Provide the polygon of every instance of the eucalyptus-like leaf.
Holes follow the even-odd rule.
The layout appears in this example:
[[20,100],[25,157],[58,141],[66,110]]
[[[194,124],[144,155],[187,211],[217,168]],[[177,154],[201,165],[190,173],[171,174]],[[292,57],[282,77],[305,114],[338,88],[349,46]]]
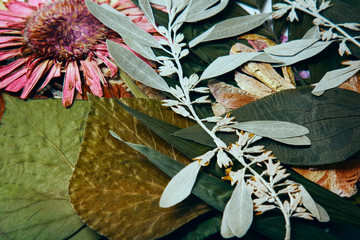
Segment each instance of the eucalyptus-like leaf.
[[159,61],[151,48],[151,47],[142,44],[131,38],[132,39],[129,39],[125,37],[123,37],[124,42],[133,50],[145,58],[154,61]]
[[201,20],[206,19],[213,16],[223,10],[227,5],[229,1],[230,0],[220,0],[220,3],[214,6],[212,6],[215,2],[219,2],[218,1],[210,0],[195,0],[197,1],[193,1],[193,3],[186,18],[186,22],[197,22]]
[[239,238],[245,235],[250,227],[252,223],[253,219],[253,204],[251,194],[247,188],[244,178],[242,178],[238,183],[233,192],[232,195],[225,208],[223,216],[223,222],[225,220],[227,224],[233,235]]
[[150,3],[150,1],[148,0],[139,0],[139,6],[142,11],[146,17],[149,22],[150,23],[154,25],[155,25],[155,21],[154,17]]
[[303,39],[320,39],[321,37],[320,33],[319,28],[318,26],[315,26],[313,27],[306,32],[302,38]]
[[198,161],[194,161],[181,170],[180,172],[173,177],[165,189],[161,197],[160,202],[160,207],[166,208],[171,207],[182,201],[190,195],[198,174],[201,167],[200,163]]
[[151,47],[162,48],[161,44],[157,42],[155,38],[148,33],[137,26],[126,16],[118,12],[113,11],[103,7],[97,4],[90,0],[85,0],[86,4],[90,12],[100,21],[106,26],[113,30],[119,34],[123,37],[130,39],[136,40],[140,43]]
[[279,121],[264,120],[260,121],[256,121],[240,122],[233,125],[232,126],[241,130],[253,133],[260,136],[272,138],[285,138],[298,137],[309,133],[309,130],[305,127],[298,124],[293,123],[284,121]]
[[265,13],[263,14],[251,15],[238,17],[226,20],[216,24],[212,27],[206,31],[189,42],[189,47],[191,48],[202,42],[204,42],[221,39],[227,38],[239,35],[247,32],[259,26],[265,22],[269,18],[271,14],[269,13]]
[[319,40],[317,39],[297,39],[299,40],[294,40],[289,42],[269,47],[264,49],[264,52],[274,55],[279,56],[293,56],[306,49],[313,44]]
[[303,60],[307,59],[316,55],[322,51],[332,43],[331,41],[318,41],[302,51],[292,56],[281,56],[271,55],[271,57],[275,59],[284,63],[285,64],[273,65],[277,67],[286,66],[292,65]]
[[312,197],[305,188],[301,185],[299,187],[300,192],[298,193],[301,195],[302,199],[302,204],[306,207],[304,208],[308,209],[311,214],[320,221],[320,220],[325,221],[329,221],[329,217],[326,211],[322,211],[324,210],[322,208],[320,212],[318,206],[318,204],[314,201]]
[[107,39],[106,43],[111,56],[120,67],[130,76],[136,80],[150,87],[167,92],[171,92],[167,84],[164,79],[159,76],[151,67],[133,53],[130,51],[124,48],[117,43]]
[[353,65],[348,67],[327,72],[316,86],[313,90],[312,93],[317,96],[318,96],[322,95],[325,90],[330,90],[328,89],[334,88],[340,85],[354,75],[360,70],[360,66]]
[[289,145],[300,146],[307,146],[311,145],[311,141],[308,137],[304,136],[298,136],[300,137],[283,138],[275,138],[271,137],[271,139],[276,141],[279,142]]
[[166,0],[150,0],[151,3],[156,4],[163,6],[166,6]]
[[223,56],[219,57],[208,66],[204,71],[200,78],[200,80],[208,79],[211,78],[216,77],[233,70],[257,56],[261,54],[262,53],[254,52],[250,53],[246,52],[242,53],[240,53],[232,55]]

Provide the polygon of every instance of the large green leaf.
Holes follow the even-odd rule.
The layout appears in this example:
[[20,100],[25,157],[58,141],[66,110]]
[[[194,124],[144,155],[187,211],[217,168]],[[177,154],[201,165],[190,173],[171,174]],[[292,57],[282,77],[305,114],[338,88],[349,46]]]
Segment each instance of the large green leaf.
[[[232,187],[226,184],[222,181],[200,172],[193,188],[192,193],[219,210],[223,211],[232,193]],[[172,177],[184,167],[184,165],[146,146],[127,142],[128,145],[140,152],[150,160],[151,162],[168,175]],[[275,218],[264,216],[259,218],[255,221],[254,230],[260,233],[275,239],[282,239],[285,234],[284,227],[284,221],[282,215]],[[306,238],[311,239],[334,239],[331,235],[327,233],[322,229],[312,223],[307,222],[303,223],[299,222],[302,226],[294,229],[294,239],[302,239]],[[219,221],[214,221],[216,227],[220,228]],[[304,228],[310,231],[303,231]]]
[[[70,181],[69,193],[73,206],[82,219],[90,226],[102,234],[112,239],[154,239],[168,234],[199,215],[212,209],[208,205],[197,199],[191,198],[179,205],[165,209],[159,207],[159,200],[162,192],[170,179],[143,156],[110,135],[109,130],[116,132],[120,137],[127,141],[147,145],[166,155],[183,163],[189,163],[188,159],[174,149],[166,142],[154,134],[139,121],[129,114],[112,99],[101,99],[94,96],[89,96],[91,106],[88,119],[86,124],[84,140],[81,147],[78,161]],[[123,99],[121,101],[150,115],[155,116],[166,122],[182,127],[189,126],[189,123],[171,111],[161,106],[158,101],[141,99]]]
[[78,154],[80,143],[83,137],[84,122],[88,112],[88,102],[76,101],[70,109],[64,108],[60,100],[34,100],[24,101],[5,95],[6,109],[0,128],[0,239],[86,239],[99,239],[98,235],[84,224],[72,208],[67,191],[69,179],[72,173]]
[[[355,225],[355,226],[360,227],[360,223],[358,220],[360,217],[360,209],[355,206],[348,201],[340,197],[324,188],[305,178],[293,171],[289,170],[292,174],[289,178],[303,185],[313,197],[316,202],[317,202],[325,208],[329,214],[332,222]],[[205,147],[199,150],[199,144],[189,141],[186,148],[182,148],[183,140],[176,141],[176,137],[172,136],[172,130],[176,129],[171,127],[167,134],[163,131],[170,126],[166,123],[158,119],[149,116],[124,105],[124,108],[135,116],[153,131],[159,134],[162,138],[167,140],[171,139],[172,144],[176,149],[183,150],[187,153],[194,152],[196,156],[207,151]],[[168,158],[159,158],[165,160],[157,165],[162,171],[166,172],[169,176],[173,176],[185,166]],[[214,188],[221,187],[218,183],[213,185],[209,185],[209,189],[213,186]],[[198,175],[200,176],[198,182],[202,182],[201,177],[203,174]],[[216,175],[220,177],[223,174],[216,172]],[[217,208],[222,206],[218,204],[213,206]],[[226,196],[225,192],[220,196]],[[208,198],[215,195],[207,195]],[[199,186],[197,182],[195,188]],[[219,191],[217,190],[212,190],[209,192],[215,191]],[[226,201],[226,197],[222,198]],[[281,236],[285,235],[281,232]],[[152,151],[148,149],[145,151]],[[216,202],[217,201],[212,200],[210,201]],[[230,192],[230,189],[226,190]]]
[[[267,120],[278,120],[292,122],[307,127],[310,132],[307,136],[311,141],[311,147],[292,146],[283,144],[266,139],[262,140],[261,144],[266,146],[267,149],[273,151],[276,157],[283,163],[295,165],[317,165],[333,163],[343,161],[355,154],[360,148],[360,94],[352,91],[341,89],[333,89],[320,97],[313,96],[310,92],[312,87],[306,87],[293,90],[282,91],[251,103],[233,111],[232,116],[236,117],[236,121]],[[210,146],[214,146],[212,139],[197,125],[180,131],[176,133],[177,136],[195,141],[202,144]],[[237,136],[234,134],[219,134],[219,136],[229,143],[236,141]]]

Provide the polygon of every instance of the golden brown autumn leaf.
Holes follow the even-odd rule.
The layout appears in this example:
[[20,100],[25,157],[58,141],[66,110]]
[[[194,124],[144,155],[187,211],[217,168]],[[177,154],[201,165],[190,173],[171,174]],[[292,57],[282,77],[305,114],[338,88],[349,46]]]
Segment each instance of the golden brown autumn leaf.
[[350,197],[357,192],[356,184],[360,177],[360,154],[358,154],[350,159],[340,163],[322,166],[317,169],[299,168],[293,168],[294,170],[302,175],[308,179],[318,184],[343,197]]
[[[102,234],[112,239],[154,239],[167,234],[178,228],[192,219],[210,210],[209,206],[201,201],[192,197],[173,207],[164,209],[159,207],[159,199],[170,178],[163,173],[153,165],[142,155],[110,135],[109,130],[116,132],[123,140],[134,143],[146,145],[174,159],[187,164],[189,160],[177,152],[167,143],[153,133],[135,118],[124,110],[112,99],[102,99],[89,95],[91,106],[88,119],[86,124],[84,140],[81,147],[78,161],[70,181],[69,190],[71,201],[77,213],[88,225]],[[171,110],[161,107],[160,101],[130,98],[120,100],[133,108],[172,124],[181,127],[189,127],[189,122],[175,114]]]

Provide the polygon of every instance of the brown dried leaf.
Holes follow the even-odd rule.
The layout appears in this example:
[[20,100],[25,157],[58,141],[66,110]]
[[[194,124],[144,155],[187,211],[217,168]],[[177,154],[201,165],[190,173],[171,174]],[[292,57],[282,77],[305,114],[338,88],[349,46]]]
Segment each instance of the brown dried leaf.
[[239,72],[235,72],[235,80],[237,84],[241,89],[246,91],[250,96],[253,96],[258,99],[269,95],[275,92],[271,90],[271,89],[262,83],[253,78]]
[[[243,65],[240,69],[247,74],[256,78],[263,83],[273,90],[277,92],[278,91],[289,89],[295,89],[294,85],[291,83],[291,79],[286,79],[276,72],[274,68],[270,64],[266,63],[249,62],[249,63]],[[252,52],[257,51],[243,44],[237,43],[233,45],[230,51],[230,54],[235,54],[241,52]]]
[[246,91],[225,83],[217,81],[210,81],[208,85],[209,88],[212,94],[218,103],[225,107],[226,110],[230,110],[238,108],[256,100],[256,97],[251,95]]
[[341,88],[353,91],[360,93],[360,81],[359,83],[360,77],[360,72],[359,72],[352,77],[340,85],[339,88]]
[[293,168],[294,170],[308,179],[318,184],[343,197],[350,197],[356,193],[357,191],[355,184],[359,181],[360,177],[360,156],[359,154],[355,157],[340,163],[323,166],[317,169],[297,168]]
[[[176,206],[164,209],[159,207],[159,199],[170,178],[153,165],[142,155],[110,135],[108,130],[113,130],[125,141],[145,145],[184,163],[189,163],[188,159],[176,151],[167,143],[153,133],[135,118],[124,110],[112,99],[99,98],[89,95],[91,106],[85,130],[85,136],[81,148],[78,161],[70,181],[69,194],[74,208],[79,215],[88,225],[102,234],[112,239],[155,239],[171,232],[201,214],[209,211],[210,207],[197,199],[191,197]],[[158,101],[132,98],[120,100],[133,108],[172,124],[181,127],[189,127],[189,122],[175,114],[170,110],[164,108]]]

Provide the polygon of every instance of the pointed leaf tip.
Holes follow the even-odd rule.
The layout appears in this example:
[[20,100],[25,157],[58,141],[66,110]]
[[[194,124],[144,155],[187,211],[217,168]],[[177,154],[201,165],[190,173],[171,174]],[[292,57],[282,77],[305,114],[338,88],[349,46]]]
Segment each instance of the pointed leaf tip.
[[182,201],[189,196],[195,183],[198,174],[201,167],[200,163],[198,161],[194,161],[185,167],[177,174],[173,177],[165,189],[161,197],[160,202],[160,207],[165,208],[171,207]]

